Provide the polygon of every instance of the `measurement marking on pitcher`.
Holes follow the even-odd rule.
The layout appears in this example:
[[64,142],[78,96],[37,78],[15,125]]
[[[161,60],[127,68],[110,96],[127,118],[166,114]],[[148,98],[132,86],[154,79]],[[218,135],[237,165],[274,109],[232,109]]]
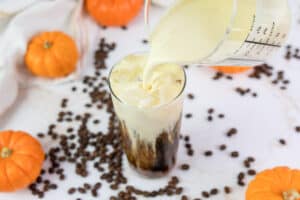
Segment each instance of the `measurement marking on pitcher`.
[[246,40],[245,42],[248,43],[261,45],[275,47],[279,47],[280,49],[281,45],[267,44],[269,43],[258,42]]

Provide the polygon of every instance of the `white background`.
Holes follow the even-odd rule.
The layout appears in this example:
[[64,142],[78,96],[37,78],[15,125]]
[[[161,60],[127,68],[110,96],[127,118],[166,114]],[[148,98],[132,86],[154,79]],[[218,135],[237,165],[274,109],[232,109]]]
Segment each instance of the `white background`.
[[[253,166],[257,170],[283,165],[295,168],[300,168],[299,154],[300,150],[300,135],[295,134],[294,127],[300,124],[300,60],[285,61],[284,56],[284,48],[268,61],[277,69],[284,69],[287,77],[291,82],[287,91],[282,91],[270,84],[270,79],[257,80],[249,80],[246,75],[235,76],[233,81],[224,80],[218,81],[210,80],[214,73],[211,69],[205,68],[191,67],[187,70],[188,78],[187,93],[194,93],[196,97],[194,101],[186,99],[184,113],[193,113],[193,119],[183,120],[182,134],[190,134],[195,152],[194,157],[187,157],[182,143],[180,146],[177,165],[188,162],[191,166],[190,171],[184,172],[176,168],[168,177],[155,180],[148,180],[140,177],[130,171],[126,161],[124,168],[130,184],[137,185],[143,189],[152,190],[166,184],[169,177],[175,175],[179,176],[185,193],[192,198],[201,197],[201,191],[215,188],[222,188],[226,185],[231,186],[235,192],[229,195],[222,193],[212,198],[214,200],[239,200],[244,199],[245,188],[241,188],[235,183],[238,172],[245,170],[241,162],[248,156],[254,156],[257,160]],[[69,104],[72,109],[79,112],[84,112],[84,104],[88,98],[84,95],[80,96],[72,94],[69,89],[71,84],[48,88],[25,88],[20,91],[18,100],[8,112],[0,120],[0,129],[18,129],[28,131],[34,135],[40,132],[46,131],[49,124],[55,122],[61,99],[65,97],[71,98]],[[118,28],[110,28],[106,30],[100,30],[92,21],[88,19],[90,38],[90,58],[87,64],[87,71],[93,67],[93,52],[101,37],[105,37],[109,41],[116,41],[118,45],[116,50],[111,53],[107,66],[111,66],[122,57],[127,54],[146,50],[147,46],[140,42],[147,36],[141,15],[129,25],[129,29],[125,31]],[[66,192],[70,186],[79,186],[84,182],[98,182],[98,174],[92,175],[84,179],[74,174],[74,165],[64,165],[67,170],[67,180],[63,182],[58,182],[56,175],[48,178],[59,184],[59,189],[46,194],[46,200],[59,199],[70,200],[79,197],[85,200],[94,198],[88,195],[84,196],[77,195],[69,196]],[[291,3],[293,10],[293,30],[287,43],[300,47],[300,18],[300,5],[295,0]],[[9,200],[20,199],[24,200],[35,199],[27,189],[11,194],[0,194],[0,200]],[[258,93],[258,98],[246,97],[239,96],[233,89],[238,86],[247,87]],[[211,106],[219,113],[225,113],[225,119],[216,119],[209,124],[206,119],[208,110]],[[104,113],[99,113],[96,109],[92,111],[101,121],[99,127],[93,127],[97,130],[104,129],[107,120]],[[105,200],[114,194],[105,183],[98,198]],[[240,132],[230,140],[223,135],[230,127],[236,127]],[[154,21],[162,13],[162,9],[156,8],[152,10],[151,16]],[[241,158],[231,159],[228,153],[233,150],[238,150]],[[228,150],[224,152],[217,151],[217,146],[224,143],[228,145]],[[202,155],[205,150],[214,150],[214,155],[208,159]],[[277,141],[283,137],[287,142],[287,146],[281,146]],[[51,142],[43,141],[43,145],[46,150],[51,146]],[[156,199],[181,199],[178,197],[160,197]]]

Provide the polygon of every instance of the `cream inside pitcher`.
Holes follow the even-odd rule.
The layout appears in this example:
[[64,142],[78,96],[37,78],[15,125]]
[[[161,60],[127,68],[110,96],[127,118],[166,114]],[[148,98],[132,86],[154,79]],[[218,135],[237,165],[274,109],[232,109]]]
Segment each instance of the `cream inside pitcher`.
[[[151,48],[150,52],[148,65],[156,65],[160,63],[198,64],[205,65],[233,65],[237,66],[254,65],[262,63],[267,57],[282,46],[287,38],[290,28],[291,17],[287,0],[176,0],[171,6],[152,31],[149,38]],[[148,17],[150,0],[146,4],[146,21]]]

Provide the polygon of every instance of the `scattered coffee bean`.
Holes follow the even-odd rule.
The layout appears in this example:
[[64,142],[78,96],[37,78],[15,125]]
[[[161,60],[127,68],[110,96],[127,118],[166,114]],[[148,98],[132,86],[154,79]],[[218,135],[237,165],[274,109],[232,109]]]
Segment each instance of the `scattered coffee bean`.
[[68,191],[69,194],[74,194],[76,191],[76,189],[74,188],[70,188]]
[[250,169],[250,171],[249,169],[247,173],[249,174],[247,175],[254,176],[256,175],[256,171],[252,169]]
[[189,99],[193,100],[195,98],[194,94],[190,93],[189,92],[188,97]]
[[232,153],[230,154],[232,158],[236,158],[239,157],[239,152],[235,151],[232,151],[234,152],[230,152]]
[[219,146],[219,150],[222,151],[226,150],[227,146],[224,144],[223,144]]
[[279,143],[284,146],[285,144],[286,146],[286,141],[283,139],[279,139]]
[[204,154],[206,157],[209,157],[213,155],[213,152],[211,151],[205,151]]
[[225,115],[224,114],[220,114],[217,116],[221,119],[225,117]]
[[204,198],[209,198],[210,196],[209,192],[205,191],[204,192],[203,190],[202,195]]
[[192,118],[193,115],[191,113],[187,113],[185,116],[185,118],[190,119],[188,118]]
[[189,170],[190,166],[187,164],[182,164],[180,167],[181,169],[185,171],[188,170]]
[[207,119],[209,121],[213,121],[213,117],[212,116],[208,116]]
[[209,108],[208,111],[209,115],[210,114],[214,113],[214,109],[213,108]]
[[224,192],[227,194],[229,194],[233,191],[232,190],[229,186],[225,186],[224,188]]
[[226,132],[227,137],[232,137],[232,136],[237,134],[238,132],[236,128],[233,128],[229,129],[227,133]]
[[219,191],[218,189],[214,188],[210,191],[210,195],[217,195]]

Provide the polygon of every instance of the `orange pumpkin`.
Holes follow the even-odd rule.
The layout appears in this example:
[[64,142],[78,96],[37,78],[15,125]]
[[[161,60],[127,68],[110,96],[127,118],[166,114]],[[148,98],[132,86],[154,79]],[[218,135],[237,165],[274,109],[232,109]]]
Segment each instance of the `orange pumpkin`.
[[44,32],[34,37],[29,43],[25,57],[25,62],[27,67],[34,75],[43,77],[48,78],[58,78],[66,76],[75,71],[79,55],[76,45],[73,39],[69,36],[61,32],[58,32]]
[[143,5],[143,0],[86,0],[85,2],[85,6],[87,11],[99,24],[107,26],[122,26],[127,24],[138,14],[141,9]]
[[212,66],[213,69],[220,72],[227,74],[236,74],[245,72],[253,68],[254,67],[244,66]]
[[0,134],[0,192],[9,192],[24,188],[34,182],[39,175],[41,170],[44,159],[44,153],[42,148],[39,142],[27,133],[19,131],[2,131]]
[[300,200],[300,170],[292,170],[286,167],[277,167],[277,168],[266,170],[258,174],[254,180],[250,183],[246,193],[246,200]]

